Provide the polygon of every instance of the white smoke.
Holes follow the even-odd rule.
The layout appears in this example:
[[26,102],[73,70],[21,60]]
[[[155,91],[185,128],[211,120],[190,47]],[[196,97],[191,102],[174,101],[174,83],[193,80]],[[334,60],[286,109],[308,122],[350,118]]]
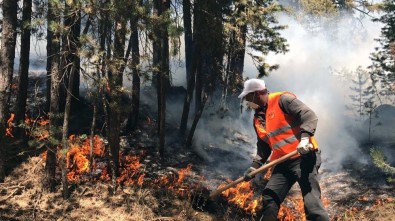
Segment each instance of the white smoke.
[[[283,14],[279,19],[279,24],[289,26],[282,33],[289,43],[289,51],[285,54],[269,54],[266,61],[271,64],[279,64],[280,68],[264,78],[270,91],[291,91],[301,100],[314,110],[319,120],[316,135],[322,154],[323,162],[322,167],[331,170],[336,170],[341,168],[343,161],[351,159],[363,162],[367,161],[362,155],[357,142],[350,132],[350,124],[353,120],[347,119],[345,105],[349,98],[349,89],[342,79],[334,75],[334,70],[346,70],[355,71],[359,65],[365,68],[371,64],[370,55],[379,44],[375,41],[380,35],[381,24],[372,22],[368,16],[359,20],[351,16],[331,21],[326,20],[319,28],[313,31],[292,17]],[[221,161],[216,166],[224,176],[233,174],[228,170],[233,167],[237,174],[237,169],[246,168],[249,164],[256,151],[256,141],[255,132],[252,125],[252,118],[251,113],[243,113],[238,120],[227,121],[208,118],[202,118],[196,131],[194,146],[201,156],[210,162],[217,160]],[[229,140],[228,136],[232,136],[232,133],[220,132],[219,128],[231,128],[243,134],[248,135],[247,143],[228,145]],[[244,77],[255,78],[258,74],[257,70],[250,57],[246,55]],[[217,156],[209,147],[218,148],[225,151],[232,151],[240,155],[242,159],[224,156]]]
[[[342,69],[355,70],[358,66],[367,67],[371,62],[369,58],[370,53],[379,45],[375,40],[380,36],[381,24],[372,22],[369,18],[360,19],[360,32],[353,32],[349,17],[338,21],[335,25],[327,25],[337,30],[322,29],[318,34],[310,31],[289,16],[281,16],[279,24],[285,24],[289,27],[281,33],[288,41],[290,51],[284,55],[269,55],[267,61],[272,64],[279,64],[280,68],[264,79],[270,91],[289,91],[295,93],[299,99],[305,103],[315,111],[319,119],[316,136],[323,152],[322,157],[332,164],[322,166],[334,168],[341,165],[342,160],[353,158],[358,159],[358,145],[347,129],[349,120],[345,115],[345,102],[348,97],[347,90],[343,86],[340,78],[333,75],[333,71]],[[251,61],[247,61],[245,76],[251,78],[256,77],[257,72]]]

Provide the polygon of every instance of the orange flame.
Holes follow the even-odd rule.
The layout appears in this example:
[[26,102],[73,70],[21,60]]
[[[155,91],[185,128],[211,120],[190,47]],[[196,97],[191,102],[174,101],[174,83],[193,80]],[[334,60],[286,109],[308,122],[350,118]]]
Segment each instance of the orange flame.
[[180,169],[178,172],[179,177],[178,175],[178,177],[177,184],[181,184],[183,181],[185,176],[188,175],[189,175],[189,174],[191,170],[191,165],[189,164],[188,163],[187,168],[183,169]]
[[14,137],[12,133],[12,123],[15,117],[16,116],[12,113],[11,112],[10,117],[7,121],[8,128],[6,128],[6,136],[13,137]]
[[[25,121],[24,119],[25,124],[31,128],[29,132],[28,130],[27,133],[33,138],[39,140],[37,141],[42,141],[48,138],[49,136],[49,131],[44,126],[48,124],[49,124],[49,120],[44,118],[43,116],[39,117],[38,119],[34,119],[30,118],[26,115],[25,116]],[[35,127],[37,125],[40,127]],[[33,130],[31,129],[34,128]]]
[[[67,168],[72,170],[67,174],[69,182],[77,182],[80,180],[79,178],[82,174],[90,171],[90,148],[91,150],[90,140],[88,139],[81,143],[77,137],[72,134],[69,139],[70,148],[67,153],[66,162]],[[93,156],[101,157],[104,153],[104,145],[101,139],[96,135],[93,139]]]
[[[124,155],[120,154],[120,175],[116,180],[119,185],[137,185],[141,187],[144,185],[156,187],[165,188],[184,197],[187,194],[192,193],[191,189],[197,187],[197,184],[190,184],[185,182],[185,178],[190,174],[192,166],[190,164],[185,168],[180,169],[176,174],[162,175],[154,177],[151,182],[145,183],[144,178],[147,176],[139,169],[144,165],[140,163],[140,156],[132,155]],[[95,178],[108,183],[111,179],[107,165],[108,164],[99,163],[104,161],[106,159],[98,159],[94,160],[90,159],[90,140],[88,139],[81,141],[76,135],[71,135],[68,140],[70,148],[69,149],[66,156],[66,163],[68,171],[67,177],[70,183],[85,182],[88,176],[83,176],[89,172],[100,172],[100,177]],[[93,153],[96,158],[104,157],[104,145],[99,136],[94,137]],[[145,151],[140,151],[141,156],[146,155]],[[89,165],[92,161],[93,165]]]
[[265,174],[264,173],[263,179],[267,181],[269,180],[272,174],[272,172],[273,168],[271,168],[273,167],[269,168]]
[[300,197],[287,197],[284,202],[280,207],[280,209],[278,215],[278,219],[282,221],[305,221],[306,219],[304,212],[304,206],[303,199]]
[[144,181],[144,178],[145,174],[143,174],[139,176],[137,183],[139,186],[142,186]]
[[[230,203],[231,203],[243,209],[248,213],[256,213],[256,208],[259,203],[260,200],[253,199],[254,194],[253,193],[250,182],[242,182],[235,186],[237,187],[230,188],[223,192],[222,195],[226,197]],[[220,188],[226,185],[227,184],[223,184],[218,187]],[[229,179],[228,182],[232,182]]]
[[140,162],[140,158],[141,157],[128,155],[124,157],[124,167],[121,171],[121,173],[117,180],[118,183],[122,183],[125,185],[132,185],[136,183],[143,182],[143,177],[140,176],[137,180],[134,176],[139,173],[138,170],[142,165]]

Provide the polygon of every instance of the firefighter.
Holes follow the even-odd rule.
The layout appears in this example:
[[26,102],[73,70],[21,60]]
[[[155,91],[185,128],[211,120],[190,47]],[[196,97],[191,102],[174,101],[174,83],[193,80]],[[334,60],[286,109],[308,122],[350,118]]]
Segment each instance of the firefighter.
[[283,92],[269,93],[263,80],[259,79],[250,79],[245,81],[243,91],[238,97],[247,102],[247,106],[255,111],[253,122],[257,137],[257,154],[252,161],[252,165],[246,170],[244,179],[248,181],[252,179],[248,174],[261,166],[266,162],[275,160],[297,149],[298,154],[274,167],[270,178],[262,193],[263,197],[263,202],[262,209],[257,215],[258,220],[266,221],[277,220],[278,211],[287,194],[295,182],[298,182],[303,196],[306,219],[318,221],[329,220],[328,214],[321,200],[321,192],[318,177],[318,172],[321,162],[320,151],[314,137],[318,120],[316,114],[293,94],[289,92]]

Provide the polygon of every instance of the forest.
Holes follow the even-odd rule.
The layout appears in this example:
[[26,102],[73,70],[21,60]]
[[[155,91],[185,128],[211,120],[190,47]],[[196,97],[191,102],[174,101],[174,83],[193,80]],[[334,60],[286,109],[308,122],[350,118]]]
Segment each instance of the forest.
[[[262,192],[271,175],[272,168],[248,182],[242,182],[213,198],[209,194],[242,176],[256,154],[257,140],[252,120],[253,115],[238,98],[246,79],[264,79],[269,91],[290,91],[313,109],[318,117],[318,127],[315,135],[322,151],[322,165],[319,172],[323,203],[331,220],[394,220],[395,210],[395,40],[395,2],[390,0],[60,0],[0,0],[0,220],[257,220],[263,203]],[[278,220],[286,221],[306,220],[303,199],[298,186],[294,185],[279,209]]]

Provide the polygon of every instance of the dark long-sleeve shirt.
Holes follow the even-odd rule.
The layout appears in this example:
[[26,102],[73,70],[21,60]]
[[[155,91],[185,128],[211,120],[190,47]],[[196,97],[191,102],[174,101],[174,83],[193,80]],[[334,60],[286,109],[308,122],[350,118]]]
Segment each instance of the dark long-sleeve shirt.
[[[293,116],[296,121],[300,124],[301,131],[300,132],[300,137],[308,137],[313,136],[316,130],[318,119],[316,115],[313,110],[312,110],[305,104],[301,101],[295,97],[289,94],[283,94],[280,96],[279,103],[280,107],[284,113]],[[254,159],[254,163],[265,163],[271,153],[271,149],[269,145],[258,137],[257,148],[257,155]],[[257,109],[254,115],[259,118],[262,124],[265,124],[265,110],[261,110]]]

